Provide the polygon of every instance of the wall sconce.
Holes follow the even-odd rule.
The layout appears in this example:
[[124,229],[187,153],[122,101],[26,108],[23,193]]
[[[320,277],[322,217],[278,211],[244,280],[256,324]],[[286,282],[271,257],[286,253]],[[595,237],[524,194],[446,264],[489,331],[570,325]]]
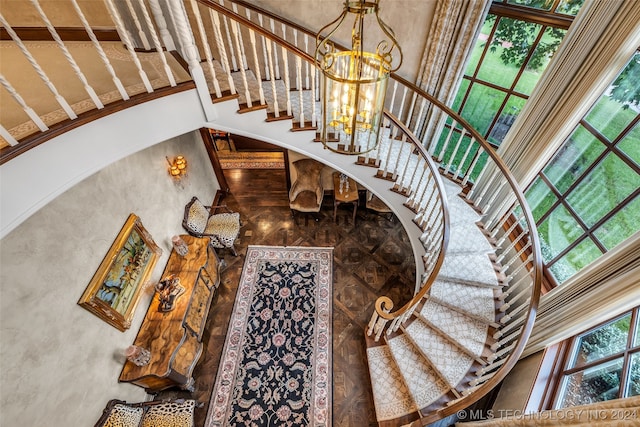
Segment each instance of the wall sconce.
[[171,177],[178,179],[186,175],[187,169],[187,162],[185,158],[181,155],[175,157],[172,162],[167,156],[166,158],[169,165],[168,171]]

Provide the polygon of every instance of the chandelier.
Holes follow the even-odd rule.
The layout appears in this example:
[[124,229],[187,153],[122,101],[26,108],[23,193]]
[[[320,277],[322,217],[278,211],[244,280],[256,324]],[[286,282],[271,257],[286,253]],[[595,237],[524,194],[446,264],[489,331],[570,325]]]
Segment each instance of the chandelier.
[[[383,113],[387,83],[390,73],[396,71],[402,63],[402,52],[391,29],[378,16],[379,0],[345,0],[342,14],[320,30],[316,39],[315,57],[317,65],[323,74],[321,87],[322,117],[320,140],[327,149],[344,154],[362,154],[372,150],[377,146]],[[351,30],[351,46],[349,50],[339,50],[331,39],[346,20],[347,16],[354,18]],[[364,32],[365,28],[381,39],[375,46],[369,43],[365,47]],[[399,54],[399,60],[393,65],[392,53],[395,48]],[[365,21],[376,22],[375,26],[365,24]],[[326,37],[320,36],[325,30],[329,32]]]

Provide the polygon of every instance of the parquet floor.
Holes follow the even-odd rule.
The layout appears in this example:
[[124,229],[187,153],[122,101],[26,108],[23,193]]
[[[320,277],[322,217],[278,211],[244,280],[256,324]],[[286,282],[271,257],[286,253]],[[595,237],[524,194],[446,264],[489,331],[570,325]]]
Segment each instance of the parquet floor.
[[302,246],[334,246],[333,362],[333,425],[343,427],[376,426],[375,415],[366,358],[364,331],[373,309],[377,296],[388,295],[397,303],[406,302],[411,296],[415,281],[415,265],[407,236],[399,223],[366,211],[361,202],[355,227],[352,223],[352,206],[341,205],[338,209],[337,223],[333,221],[333,196],[326,193],[319,221],[299,213],[293,219],[289,208],[284,170],[247,170],[234,169],[224,171],[232,192],[224,201],[231,209],[240,212],[243,225],[236,246],[238,250],[237,258],[224,249],[218,253],[228,265],[222,270],[220,292],[210,311],[204,337],[204,351],[194,371],[195,389],[193,393],[182,391],[163,391],[156,397],[191,397],[205,404],[196,410],[196,426],[203,426],[221,354],[247,247],[251,245]]

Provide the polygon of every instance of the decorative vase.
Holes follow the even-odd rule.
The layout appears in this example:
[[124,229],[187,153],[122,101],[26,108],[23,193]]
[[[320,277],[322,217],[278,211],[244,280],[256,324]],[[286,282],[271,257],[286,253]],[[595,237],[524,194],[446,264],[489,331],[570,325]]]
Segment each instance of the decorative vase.
[[173,310],[175,307],[176,300],[185,292],[185,288],[180,283],[180,278],[172,274],[156,284],[155,289],[158,296],[159,304],[157,309],[161,312],[167,312]]
[[150,360],[151,355],[149,350],[139,346],[135,345],[131,345],[125,349],[125,355],[128,360],[138,366],[143,366],[148,364]]
[[187,255],[188,251],[188,247],[186,243],[180,236],[176,235],[172,237],[172,241],[174,249],[178,255],[182,256],[183,257]]

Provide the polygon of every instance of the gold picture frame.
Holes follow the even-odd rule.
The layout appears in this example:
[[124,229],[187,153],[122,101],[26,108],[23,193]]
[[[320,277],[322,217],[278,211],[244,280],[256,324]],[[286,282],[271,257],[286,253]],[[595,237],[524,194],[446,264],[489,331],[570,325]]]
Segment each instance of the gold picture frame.
[[162,249],[158,247],[142,224],[138,216],[131,213],[119,233],[78,302],[78,304],[108,323],[123,332],[130,327],[131,323],[143,285],[153,270],[158,258],[162,254]]

